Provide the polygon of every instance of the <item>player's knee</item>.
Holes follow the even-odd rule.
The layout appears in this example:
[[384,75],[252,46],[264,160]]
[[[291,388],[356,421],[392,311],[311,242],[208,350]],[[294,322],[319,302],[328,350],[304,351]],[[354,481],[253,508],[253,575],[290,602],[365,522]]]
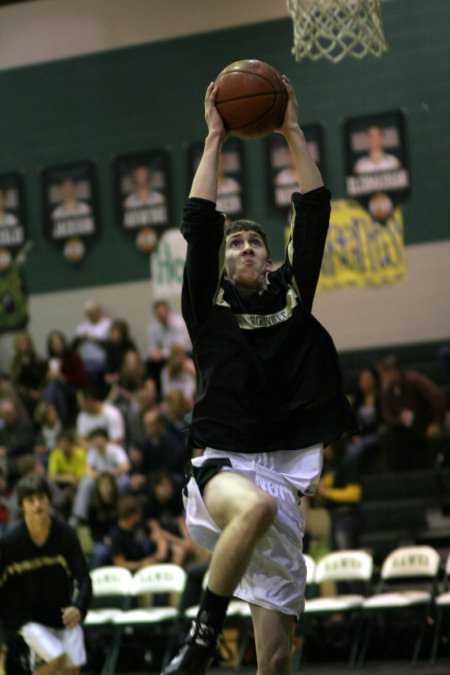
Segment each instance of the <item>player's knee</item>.
[[267,494],[259,497],[252,505],[250,508],[250,517],[256,528],[259,532],[267,530],[272,524],[276,518],[278,506],[277,501],[271,496]]
[[258,656],[258,672],[262,675],[286,675],[291,672],[291,658],[290,649],[279,647],[276,651],[269,654]]

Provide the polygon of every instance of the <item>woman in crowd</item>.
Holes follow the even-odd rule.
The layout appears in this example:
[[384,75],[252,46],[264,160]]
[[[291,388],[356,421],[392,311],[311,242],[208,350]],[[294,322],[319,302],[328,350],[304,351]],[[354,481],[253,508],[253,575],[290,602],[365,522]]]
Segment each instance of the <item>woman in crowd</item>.
[[111,546],[110,533],[113,527],[117,525],[118,519],[118,514],[119,492],[115,478],[111,473],[103,472],[96,478],[94,490],[92,494],[88,510],[88,524],[93,542],[93,555],[91,564],[93,568],[103,566],[111,563]]
[[39,356],[35,349],[32,337],[25,331],[21,331],[15,336],[14,343],[14,353],[10,368],[11,379],[30,417],[32,417],[36,407],[41,398],[47,367],[45,360]]
[[71,348],[64,334],[58,330],[52,330],[47,337],[47,346],[48,364],[46,376],[46,385],[42,397],[55,405],[65,427],[73,425],[76,415],[76,393],[78,389],[86,384],[86,376],[82,360],[77,351]]
[[195,369],[191,358],[189,358],[185,350],[177,345],[173,345],[170,350],[168,359],[166,364],[161,371],[161,393],[163,398],[166,397],[169,391],[178,390],[182,391],[189,402],[192,403],[194,398],[196,386]]
[[358,419],[360,429],[359,434],[352,436],[348,442],[347,449],[349,455],[359,460],[362,471],[369,471],[376,468],[377,458],[379,447],[378,429],[381,422],[380,391],[380,382],[378,372],[372,367],[365,366],[359,370],[357,389],[351,401]]

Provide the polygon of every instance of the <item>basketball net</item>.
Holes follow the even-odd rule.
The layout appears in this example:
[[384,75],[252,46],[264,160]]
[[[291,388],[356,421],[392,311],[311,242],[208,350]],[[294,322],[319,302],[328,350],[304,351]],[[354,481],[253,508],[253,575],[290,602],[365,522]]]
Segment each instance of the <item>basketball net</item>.
[[297,61],[307,57],[314,61],[324,57],[335,64],[347,56],[362,58],[370,53],[378,57],[389,48],[384,37],[381,16],[381,0],[287,0],[287,6],[293,22],[294,32],[294,44],[292,51]]

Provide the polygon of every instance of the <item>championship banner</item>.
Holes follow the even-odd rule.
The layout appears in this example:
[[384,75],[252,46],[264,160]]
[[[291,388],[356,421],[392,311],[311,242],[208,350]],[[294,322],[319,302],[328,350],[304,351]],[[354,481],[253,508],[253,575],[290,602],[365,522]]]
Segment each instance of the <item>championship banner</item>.
[[62,254],[67,261],[73,264],[80,263],[84,258],[88,249],[97,236],[99,228],[96,210],[94,167],[90,161],[82,161],[61,166],[46,168],[42,174],[44,212],[43,216],[45,233],[52,243],[61,250]]
[[[243,141],[238,138],[231,136],[226,139],[220,156],[218,168],[217,193],[216,207],[218,211],[224,212],[229,218],[236,219],[243,216],[245,209],[244,164]],[[191,183],[203,153],[204,141],[190,144],[188,155],[188,169],[189,183]]]
[[[290,212],[292,192],[299,190],[298,179],[291,154],[284,136],[280,134],[271,134],[265,138],[267,172],[267,178],[269,205],[285,212]],[[306,140],[310,154],[318,166],[322,176],[325,180],[323,141],[323,129],[320,124],[302,125],[302,130]]]
[[164,149],[120,156],[115,159],[115,186],[118,220],[121,227],[126,234],[134,239],[135,245],[141,252],[146,254],[150,253],[155,249],[162,234],[168,228],[170,220],[169,178],[168,171],[168,154]]
[[403,217],[401,208],[397,207],[383,224],[376,221],[358,202],[343,200],[334,200],[332,204],[330,224],[318,286],[319,291],[353,286],[366,287],[378,287],[396,283],[404,277],[406,272],[404,238]]
[[344,137],[346,153],[346,193],[349,198],[357,200],[374,218],[383,224],[392,214],[394,209],[408,197],[410,185],[404,118],[401,110],[352,118],[347,120],[344,129]]

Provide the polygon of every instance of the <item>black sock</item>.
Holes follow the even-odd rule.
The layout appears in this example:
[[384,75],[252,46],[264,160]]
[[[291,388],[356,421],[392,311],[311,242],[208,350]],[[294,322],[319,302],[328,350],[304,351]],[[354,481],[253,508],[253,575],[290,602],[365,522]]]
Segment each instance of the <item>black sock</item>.
[[232,596],[220,596],[213,592],[207,587],[201,604],[198,619],[202,622],[208,623],[216,632],[220,632],[223,624],[228,606]]

